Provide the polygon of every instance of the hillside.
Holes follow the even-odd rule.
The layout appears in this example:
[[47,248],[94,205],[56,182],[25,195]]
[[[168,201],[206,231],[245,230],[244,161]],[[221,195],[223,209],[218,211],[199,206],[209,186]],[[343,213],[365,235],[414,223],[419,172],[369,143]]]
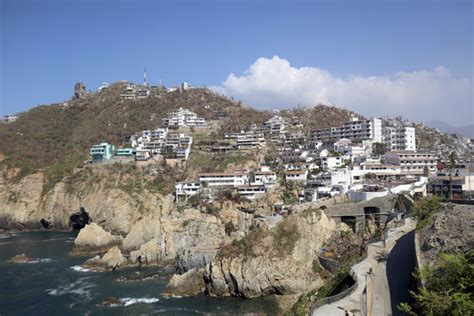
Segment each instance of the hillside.
[[[105,141],[119,145],[125,144],[127,137],[139,131],[159,127],[164,116],[172,110],[181,107],[188,108],[208,120],[220,120],[222,128],[221,132],[242,130],[250,122],[260,124],[272,116],[272,112],[256,110],[218,95],[206,89],[192,89],[184,91],[167,92],[159,88],[153,88],[149,98],[138,100],[120,100],[120,93],[125,83],[118,83],[99,93],[88,95],[85,99],[71,100],[64,104],[43,105],[22,113],[16,122],[0,125],[0,149],[1,165],[16,170],[16,178],[19,179],[38,170],[49,168],[53,172],[72,169],[87,158],[88,149],[94,144]],[[310,109],[298,109],[282,112],[283,116],[291,118],[295,116],[301,119],[306,128],[325,127],[345,121],[354,113],[345,110],[320,105]]]

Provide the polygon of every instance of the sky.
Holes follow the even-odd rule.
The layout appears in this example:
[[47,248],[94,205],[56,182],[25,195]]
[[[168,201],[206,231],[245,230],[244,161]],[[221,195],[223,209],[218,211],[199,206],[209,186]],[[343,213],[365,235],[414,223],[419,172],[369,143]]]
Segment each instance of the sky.
[[139,83],[143,81],[143,70],[146,66],[150,84],[173,86],[185,81],[194,86],[204,86],[260,109],[278,109],[304,105],[329,104],[353,110],[367,116],[401,115],[413,121],[441,120],[456,126],[474,123],[473,0],[436,0],[267,1],[197,0],[193,1],[93,0],[0,0],[0,115],[21,112],[38,105],[66,101],[72,96],[74,83],[80,81],[93,91],[103,82],[127,80]]

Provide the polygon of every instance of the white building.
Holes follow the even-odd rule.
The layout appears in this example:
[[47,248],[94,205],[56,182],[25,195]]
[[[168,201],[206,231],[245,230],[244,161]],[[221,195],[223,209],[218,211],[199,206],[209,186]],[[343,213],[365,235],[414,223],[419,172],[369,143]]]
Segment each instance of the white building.
[[201,184],[198,182],[180,182],[175,185],[175,191],[177,199],[178,199],[183,196],[186,197],[196,195],[201,189]]
[[416,144],[415,127],[406,127],[402,126],[392,127],[388,126],[383,128],[383,142],[386,146],[389,151],[416,151]]
[[8,114],[3,117],[3,122],[5,123],[9,123],[14,122],[18,119],[18,115],[14,114]]
[[263,122],[262,128],[265,134],[274,135],[278,135],[278,136],[285,131],[286,125],[284,118],[279,115],[274,115],[274,116],[264,123]]
[[163,124],[168,127],[204,127],[206,124],[204,118],[198,117],[197,114],[187,109],[181,108],[172,112],[167,115],[167,117],[163,118]]
[[136,98],[136,88],[134,85],[128,84],[122,91],[120,95],[120,98],[123,100],[135,100]]
[[143,149],[138,149],[136,150],[135,159],[138,161],[145,161],[151,158],[151,154],[149,150]]
[[104,82],[104,83],[101,84],[98,88],[98,92],[100,92],[108,89],[110,85],[109,84]]
[[245,185],[249,183],[249,180],[246,174],[242,172],[227,173],[223,172],[224,173],[203,173],[198,175],[199,181],[203,186],[212,187],[218,187],[231,186],[236,187]]
[[354,117],[351,121],[345,123],[341,126],[312,130],[310,136],[310,140],[314,142],[320,141],[325,142],[334,142],[340,139],[346,138],[352,141],[359,140],[371,140],[374,142],[382,142],[382,121],[376,117],[369,120],[360,120]]
[[276,183],[277,179],[277,176],[275,172],[267,170],[263,171],[264,170],[254,171],[254,181],[250,184],[255,185],[263,185],[268,187],[272,186]]
[[266,194],[267,190],[266,186],[262,185],[245,185],[237,187],[237,191],[241,196],[246,198],[250,200],[253,200]]
[[370,140],[365,140],[360,144],[356,144],[352,143],[349,139],[341,139],[334,143],[334,150],[344,155],[349,156],[352,158],[357,158],[370,156],[372,153],[372,146],[373,142]]
[[285,177],[286,181],[300,181],[302,182],[307,180],[308,171],[306,170],[289,170],[285,172]]
[[401,169],[401,175],[422,175],[426,172],[431,173],[435,173],[436,171],[437,158],[434,154],[430,153],[426,153],[406,151],[396,151],[385,154],[383,157],[383,162],[387,164],[399,165]]

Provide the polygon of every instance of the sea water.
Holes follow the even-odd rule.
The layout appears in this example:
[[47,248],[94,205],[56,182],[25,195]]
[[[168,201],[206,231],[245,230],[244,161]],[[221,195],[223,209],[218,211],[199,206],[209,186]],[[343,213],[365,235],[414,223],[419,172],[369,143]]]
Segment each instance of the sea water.
[[[43,231],[39,232],[5,233],[0,234],[0,315],[168,315],[243,315],[248,314],[271,315],[278,314],[278,308],[271,298],[248,300],[237,298],[212,298],[202,295],[191,297],[167,297],[162,294],[169,278],[158,268],[133,268],[111,272],[93,272],[79,266],[89,257],[69,256],[76,233]],[[23,253],[33,260],[27,263],[14,263],[10,261],[12,257]],[[139,274],[154,276],[123,283],[124,278],[129,279]],[[106,306],[102,304],[106,298],[113,298],[116,303]]]

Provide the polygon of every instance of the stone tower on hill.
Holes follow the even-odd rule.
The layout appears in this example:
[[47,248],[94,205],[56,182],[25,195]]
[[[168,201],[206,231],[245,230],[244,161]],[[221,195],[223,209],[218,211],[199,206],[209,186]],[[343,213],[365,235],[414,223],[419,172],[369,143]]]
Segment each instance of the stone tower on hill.
[[85,97],[87,93],[86,90],[86,86],[81,82],[77,82],[74,86],[74,92],[73,99],[81,99]]

